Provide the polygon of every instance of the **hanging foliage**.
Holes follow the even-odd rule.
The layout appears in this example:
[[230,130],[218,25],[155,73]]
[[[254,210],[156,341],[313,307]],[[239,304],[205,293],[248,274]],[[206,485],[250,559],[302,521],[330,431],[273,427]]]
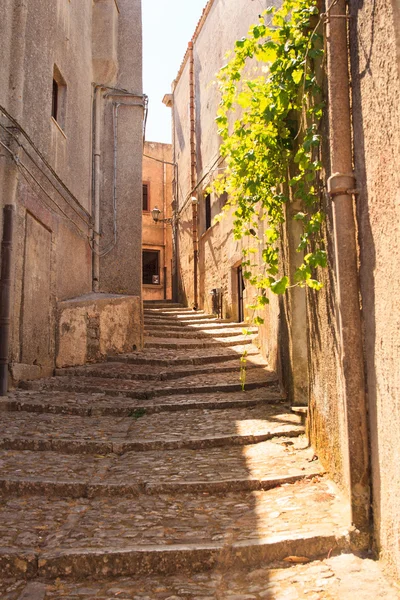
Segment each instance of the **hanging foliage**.
[[[299,285],[319,290],[322,286],[316,275],[319,267],[325,267],[327,260],[321,231],[324,215],[321,209],[319,175],[321,169],[319,124],[324,110],[317,70],[323,56],[322,37],[318,31],[320,20],[315,0],[285,0],[281,8],[270,7],[259,17],[259,23],[251,28],[247,37],[237,41],[228,63],[219,71],[218,78],[221,100],[217,118],[219,134],[222,138],[221,154],[225,158],[226,170],[212,185],[217,194],[227,192],[229,199],[223,210],[234,209],[233,233],[236,240],[247,238],[247,243],[243,244],[243,260],[244,276],[258,290],[254,310],[268,303],[267,289],[276,294],[284,294],[288,286]],[[279,248],[288,205],[294,201],[303,207],[292,217],[302,223],[302,233],[298,242],[298,251],[304,255],[302,264],[296,271],[292,282],[287,276],[279,277]],[[260,233],[259,221],[265,221],[264,231]],[[262,324],[262,319],[258,316],[255,324]],[[261,266],[255,258],[262,255]]]

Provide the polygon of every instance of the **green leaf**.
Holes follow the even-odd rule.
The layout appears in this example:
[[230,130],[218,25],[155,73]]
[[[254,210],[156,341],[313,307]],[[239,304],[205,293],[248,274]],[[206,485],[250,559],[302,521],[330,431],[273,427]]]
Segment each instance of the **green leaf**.
[[289,282],[289,278],[285,276],[271,284],[271,289],[273,293],[278,294],[284,294],[288,286]]
[[304,74],[304,70],[297,70],[292,72],[292,77],[293,81],[297,84],[299,84],[302,79]]

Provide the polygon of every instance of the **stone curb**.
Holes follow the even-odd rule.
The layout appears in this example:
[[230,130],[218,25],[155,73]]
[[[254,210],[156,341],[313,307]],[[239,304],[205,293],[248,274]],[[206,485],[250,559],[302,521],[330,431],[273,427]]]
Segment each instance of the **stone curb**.
[[[0,411],[14,412],[21,411],[36,413],[63,414],[78,416],[105,416],[126,417],[136,410],[146,410],[145,415],[157,414],[163,412],[176,412],[202,409],[213,410],[248,407],[264,404],[274,404],[285,403],[286,399],[280,395],[278,390],[275,396],[268,398],[262,398],[234,400],[219,400],[199,401],[195,399],[193,402],[184,403],[162,403],[149,405],[145,404],[133,404],[129,406],[125,404],[119,406],[115,404],[99,408],[54,404],[53,405],[49,402],[42,402],[38,403],[21,400],[10,400],[0,401]],[[119,395],[119,399],[124,398]]]
[[123,496],[134,497],[141,495],[176,494],[190,494],[194,495],[206,493],[215,494],[225,494],[229,492],[256,491],[268,491],[286,484],[292,484],[299,481],[308,480],[324,475],[324,471],[317,467],[312,473],[277,477],[273,476],[261,480],[253,479],[242,479],[183,482],[161,483],[135,482],[130,484],[90,483],[83,481],[58,481],[34,478],[8,478],[0,479],[0,493],[7,495],[45,496],[51,498],[71,498],[75,499],[84,498],[92,499],[108,497],[119,497]]
[[113,454],[122,455],[129,452],[159,451],[179,449],[200,449],[215,448],[227,446],[238,446],[255,444],[280,437],[298,437],[304,433],[304,427],[300,424],[287,431],[278,430],[258,435],[230,435],[208,436],[196,439],[183,439],[142,441],[113,441],[111,437],[109,442],[89,440],[78,440],[71,438],[58,439],[32,438],[20,436],[14,437],[5,437],[0,440],[0,449],[7,450],[47,452],[57,452],[65,454]]
[[247,542],[235,542],[230,545],[217,543],[203,544],[175,544],[160,546],[134,546],[122,549],[114,548],[103,549],[91,548],[82,548],[78,550],[62,549],[40,553],[28,552],[23,553],[7,549],[0,549],[0,567],[6,577],[17,577],[28,580],[37,576],[46,580],[58,578],[90,579],[134,575],[138,577],[153,574],[160,574],[164,575],[183,572],[193,573],[210,570],[218,566],[233,568],[241,568],[252,567],[283,559],[289,555],[306,556],[311,559],[334,554],[349,548],[349,538],[347,530],[324,535],[313,533],[303,536],[284,537],[278,536]]

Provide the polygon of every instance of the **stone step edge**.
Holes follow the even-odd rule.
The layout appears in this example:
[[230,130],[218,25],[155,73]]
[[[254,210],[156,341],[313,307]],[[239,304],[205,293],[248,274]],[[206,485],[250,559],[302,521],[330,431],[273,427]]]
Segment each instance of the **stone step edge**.
[[[221,354],[213,355],[208,353],[206,356],[192,358],[188,357],[175,359],[156,359],[143,356],[115,355],[116,356],[111,355],[107,356],[107,362],[126,364],[164,366],[203,365],[224,362],[234,360],[240,361],[240,354],[236,352],[232,352],[231,354]],[[247,349],[248,356],[259,356],[259,351],[254,346],[254,351],[250,352]]]
[[[199,386],[195,387],[191,386],[183,387],[169,387],[150,390],[127,390],[115,388],[110,388],[106,390],[107,396],[113,397],[117,397],[122,395],[127,398],[143,400],[148,400],[162,396],[164,397],[176,395],[202,394],[217,393],[234,393],[242,391],[242,387],[240,383],[235,384],[226,384]],[[57,385],[37,389],[30,381],[20,383],[19,387],[24,390],[42,392],[64,392],[85,393],[89,394],[98,393],[105,393],[100,383],[97,385],[72,385],[73,389],[69,390],[67,386],[58,388]],[[278,384],[278,379],[255,382],[245,383],[245,390],[249,391],[266,387]]]
[[310,560],[337,553],[350,549],[350,532],[346,529],[338,530],[325,534],[319,534],[316,530],[307,534],[287,536],[273,536],[252,541],[243,541],[230,544],[213,543],[203,544],[182,544],[134,546],[122,549],[117,548],[99,549],[94,548],[62,549],[37,553],[33,551],[21,552],[6,548],[0,549],[0,569],[4,579],[18,577],[28,580],[38,577],[48,580],[60,577],[74,579],[102,578],[116,576],[143,576],[157,573],[163,575],[181,572],[205,572],[217,567],[236,568],[254,567],[278,561],[290,556],[307,556]]
[[[68,405],[52,404],[48,402],[41,404],[20,400],[0,399],[0,412],[17,412],[21,411],[26,412],[44,414],[61,414],[92,417],[90,416],[116,416],[127,417],[136,411],[145,411],[146,416],[163,412],[177,412],[201,409],[213,410],[256,406],[262,404],[283,404],[287,401],[285,397],[281,397],[278,392],[275,396],[267,399],[263,398],[234,400],[195,401],[183,404],[178,403],[146,405],[146,404],[127,406],[114,406],[98,408]],[[119,399],[125,399],[122,395]]]
[[257,435],[243,435],[237,434],[214,436],[206,436],[195,439],[186,439],[156,440],[117,441],[75,440],[74,438],[54,439],[35,438],[20,436],[0,438],[0,449],[5,450],[41,452],[56,452],[69,455],[112,454],[121,456],[129,452],[139,452],[190,449],[195,450],[233,446],[255,445],[275,438],[286,437],[290,438],[297,437],[305,433],[304,427],[300,424],[287,431],[278,431]]
[[[184,340],[180,343],[169,342],[163,339],[163,341],[150,341],[154,338],[149,337],[145,338],[144,345],[145,349],[151,348],[156,349],[165,349],[184,350],[212,348],[221,348],[239,346],[245,346],[253,344],[255,337],[253,334],[243,339],[225,341],[223,337],[216,341],[209,340],[205,341],[204,340],[196,342],[192,341],[188,342]],[[155,337],[154,340],[159,339]]]
[[207,480],[174,482],[162,483],[136,482],[129,484],[107,483],[91,483],[81,480],[66,481],[28,477],[24,478],[0,478],[0,496],[42,496],[54,498],[66,497],[76,499],[82,498],[93,499],[100,497],[136,497],[140,495],[179,494],[190,494],[194,495],[206,493],[218,495],[230,492],[241,492],[268,491],[286,484],[293,484],[299,481],[311,480],[316,477],[324,476],[325,472],[322,467],[316,466],[314,471],[304,474],[277,476],[272,475],[263,479],[232,479],[211,481]]
[[[158,373],[135,373],[131,374],[123,373],[114,373],[106,368],[103,374],[101,364],[97,368],[97,372],[102,374],[99,375],[82,367],[73,368],[73,367],[55,369],[54,374],[57,377],[67,377],[71,376],[86,377],[98,377],[108,379],[113,379],[131,381],[165,381],[178,379],[189,376],[187,369],[183,370],[172,371],[164,370]],[[227,373],[240,371],[240,362],[238,358],[233,365],[223,365],[223,363],[216,365],[211,364],[199,365],[204,368],[193,370],[192,375]],[[253,370],[257,368],[261,370],[268,369],[268,364],[246,364],[246,370]]]

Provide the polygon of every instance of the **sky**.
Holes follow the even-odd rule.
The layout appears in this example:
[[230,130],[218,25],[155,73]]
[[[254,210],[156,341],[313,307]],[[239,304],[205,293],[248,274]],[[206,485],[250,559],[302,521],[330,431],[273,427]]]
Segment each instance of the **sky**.
[[149,112],[146,130],[146,141],[171,143],[171,110],[162,104],[163,95],[171,92],[171,85],[177,74],[186,51],[207,0],[142,0],[143,20],[144,72],[144,92],[149,98]]

